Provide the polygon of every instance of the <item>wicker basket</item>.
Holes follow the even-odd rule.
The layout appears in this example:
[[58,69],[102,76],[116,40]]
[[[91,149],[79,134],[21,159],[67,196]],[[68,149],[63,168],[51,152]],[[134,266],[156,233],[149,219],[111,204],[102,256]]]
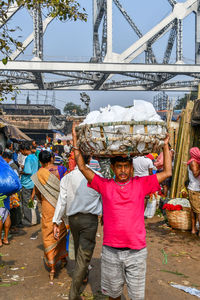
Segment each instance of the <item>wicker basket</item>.
[[166,135],[166,124],[163,122],[151,122],[145,121],[141,122],[131,121],[127,121],[125,122],[118,122],[102,123],[79,125],[76,129],[78,140],[78,145],[81,151],[86,154],[92,154],[101,157],[101,156],[106,157],[117,155],[142,155],[147,154],[153,152],[157,152],[163,145],[163,141]]
[[183,207],[183,210],[177,211],[172,211],[166,210],[166,213],[169,224],[172,228],[176,229],[187,230],[191,230],[191,210],[192,209]]

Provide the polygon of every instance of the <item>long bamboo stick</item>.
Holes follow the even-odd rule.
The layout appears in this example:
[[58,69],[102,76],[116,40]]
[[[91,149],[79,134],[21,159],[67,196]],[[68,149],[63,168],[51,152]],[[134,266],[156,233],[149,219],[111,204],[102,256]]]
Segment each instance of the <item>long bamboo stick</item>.
[[183,144],[181,157],[179,173],[177,187],[176,193],[176,197],[180,197],[180,194],[181,190],[184,186],[185,181],[187,177],[187,164],[189,151],[190,147],[191,129],[191,116],[194,104],[194,102],[192,101],[190,101],[187,103],[185,120],[184,129]]
[[178,133],[175,154],[176,152],[175,158],[173,174],[172,179],[171,191],[170,196],[171,198],[175,198],[177,185],[178,175],[180,163],[180,158],[181,152],[180,154],[181,148],[181,144],[183,136],[183,130],[182,130],[184,122],[185,114],[185,110],[182,110],[181,116]]

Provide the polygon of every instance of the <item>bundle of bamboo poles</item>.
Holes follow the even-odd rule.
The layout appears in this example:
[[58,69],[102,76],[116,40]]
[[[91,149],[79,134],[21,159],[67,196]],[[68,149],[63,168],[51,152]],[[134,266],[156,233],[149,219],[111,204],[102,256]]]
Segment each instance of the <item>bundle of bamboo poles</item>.
[[187,104],[186,109],[182,110],[177,141],[175,151],[176,155],[175,156],[175,160],[173,173],[171,191],[170,196],[171,198],[175,198],[180,197],[180,194],[181,190],[184,186],[184,184],[187,178],[187,163],[189,156],[189,149],[192,147],[194,138],[194,131],[191,125],[191,116],[194,105],[194,101],[188,101]]
[[172,148],[173,149],[175,149],[177,141],[178,132],[178,128],[174,128],[174,127],[170,125],[168,128],[169,137],[169,141]]

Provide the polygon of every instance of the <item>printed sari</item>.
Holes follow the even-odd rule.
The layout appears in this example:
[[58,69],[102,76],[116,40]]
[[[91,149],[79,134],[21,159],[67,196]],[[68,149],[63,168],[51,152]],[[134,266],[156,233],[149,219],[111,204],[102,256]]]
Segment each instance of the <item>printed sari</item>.
[[60,236],[59,240],[55,240],[53,233],[53,225],[52,221],[54,214],[60,188],[60,181],[58,177],[45,168],[41,168],[38,172],[31,177],[35,185],[36,189],[36,194],[41,201],[42,207],[42,233],[44,249],[44,257],[46,265],[51,268],[56,265],[57,262],[63,258],[69,255],[66,250],[66,236],[67,232],[66,227],[64,221],[60,225]]

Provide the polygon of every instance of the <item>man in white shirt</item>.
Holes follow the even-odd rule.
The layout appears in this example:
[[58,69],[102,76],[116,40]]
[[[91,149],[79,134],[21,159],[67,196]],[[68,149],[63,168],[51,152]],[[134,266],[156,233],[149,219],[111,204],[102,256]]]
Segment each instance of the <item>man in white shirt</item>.
[[68,141],[67,139],[66,144],[65,146],[64,144],[64,151],[67,156],[69,156],[70,152],[71,152],[72,146],[69,139]]
[[[102,206],[100,194],[87,186],[87,180],[79,170],[77,166],[72,172],[63,177],[60,184],[60,192],[53,219],[54,227],[54,238],[59,238],[59,225],[64,214],[68,216],[70,229],[74,240],[75,256],[76,262],[69,295],[69,300],[74,300],[81,299],[80,294],[80,289],[84,279],[87,277],[89,263],[92,257],[96,241],[96,235],[98,224],[98,215],[102,215]],[[88,156],[84,156],[85,163],[89,163],[90,157]]]
[[152,175],[153,165],[153,164],[152,160],[145,156],[137,156],[139,157],[134,157],[133,159],[134,177],[136,176],[140,177]]
[[17,160],[18,162],[18,166],[19,164],[20,171],[23,170],[25,162],[26,157],[24,150],[25,152],[25,144],[21,144],[20,147]]
[[[134,157],[133,160],[134,178],[136,176],[140,177],[152,175],[153,173],[153,163],[151,159],[145,156],[137,156],[139,157]],[[145,196],[145,208],[146,208],[149,197],[150,196]]]

